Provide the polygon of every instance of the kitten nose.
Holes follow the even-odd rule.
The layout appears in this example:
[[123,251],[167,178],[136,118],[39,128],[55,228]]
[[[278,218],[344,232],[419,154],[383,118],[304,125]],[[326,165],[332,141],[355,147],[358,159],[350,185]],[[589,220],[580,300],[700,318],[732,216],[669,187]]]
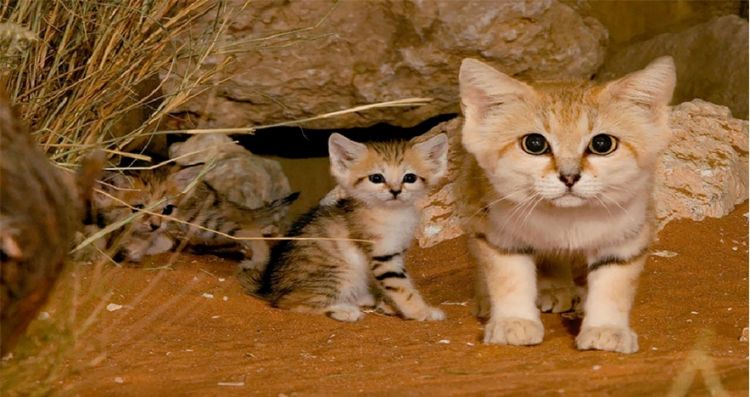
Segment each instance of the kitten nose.
[[150,223],[150,227],[152,231],[158,230],[157,229],[161,226],[159,225],[154,223]]
[[401,192],[401,190],[391,190],[393,189],[389,190],[391,194],[392,194],[394,198],[398,198],[397,197]]
[[573,186],[581,177],[581,175],[577,173],[575,174],[565,174],[561,173],[558,178],[569,188]]

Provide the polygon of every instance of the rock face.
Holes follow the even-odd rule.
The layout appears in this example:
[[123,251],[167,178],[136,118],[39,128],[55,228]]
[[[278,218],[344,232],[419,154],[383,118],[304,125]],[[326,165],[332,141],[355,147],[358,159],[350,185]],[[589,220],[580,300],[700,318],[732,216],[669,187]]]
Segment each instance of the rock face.
[[[658,168],[655,186],[656,211],[660,228],[672,220],[686,218],[700,221],[706,217],[720,217],[729,213],[736,205],[748,199],[748,121],[733,118],[728,108],[699,100],[694,100],[673,107],[670,118],[673,134],[672,143],[663,156]],[[423,216],[417,235],[420,246],[427,247],[462,235],[461,224],[462,220],[454,210],[454,204],[460,197],[460,192],[455,191],[452,183],[462,162],[463,152],[460,147],[460,132],[463,120],[459,118],[437,125],[430,133],[446,132],[451,142],[449,173],[443,185],[425,200]]]
[[463,161],[464,151],[461,145],[461,137],[460,133],[464,119],[460,117],[440,124],[431,129],[424,138],[441,133],[447,134],[449,142],[448,163],[447,176],[443,179],[441,184],[435,188],[434,193],[424,199],[420,204],[422,215],[421,222],[416,233],[416,237],[421,247],[430,247],[442,241],[454,238],[464,234],[460,223],[461,219],[454,210],[454,204],[458,195],[452,182],[458,174]]
[[739,0],[719,0],[703,1],[681,0],[653,1],[612,1],[590,0],[561,0],[569,5],[581,15],[594,17],[604,25],[609,34],[609,53],[619,50],[625,45],[660,34],[670,32],[676,32],[720,16],[733,14],[737,15],[743,7]]
[[678,33],[666,33],[647,40],[633,44],[608,57],[599,75],[602,80],[609,80],[639,69],[655,58],[662,55],[672,55],[675,61],[678,80],[673,103],[679,103],[697,98],[729,107],[735,116],[746,119],[748,114],[748,21],[732,14],[714,19]]
[[[241,0],[231,0],[226,7],[233,7],[228,32],[221,45],[223,55],[237,58],[223,73],[228,79],[175,112],[191,112],[202,116],[206,127],[241,127],[293,120],[364,104],[413,97],[433,97],[435,101],[424,107],[373,110],[304,124],[311,128],[340,128],[369,126],[379,122],[402,126],[413,126],[435,115],[459,112],[457,74],[461,59],[468,57],[478,58],[511,75],[534,79],[570,77],[590,78],[603,61],[608,33],[595,18],[583,18],[568,6],[556,0],[488,1],[425,0],[343,1],[323,0],[311,2],[254,1],[243,9]],[[216,22],[212,14],[195,23],[195,32],[201,32]],[[164,89],[168,95],[178,90],[177,82],[168,80]],[[206,62],[222,62],[220,56]]]
[[673,107],[671,115],[671,122],[673,133],[672,143],[662,159],[657,177],[655,195],[657,206],[657,215],[661,226],[674,219],[686,218],[701,220],[706,217],[721,217],[727,215],[736,205],[748,199],[748,121],[733,118],[727,107],[715,105],[701,100],[695,100]]

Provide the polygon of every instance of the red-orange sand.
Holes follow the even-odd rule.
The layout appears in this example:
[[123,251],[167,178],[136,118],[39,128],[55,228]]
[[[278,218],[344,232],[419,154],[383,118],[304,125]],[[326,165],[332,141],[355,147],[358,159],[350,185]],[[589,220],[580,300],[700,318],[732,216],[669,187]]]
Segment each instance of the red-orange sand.
[[[748,395],[748,343],[738,341],[743,328],[748,325],[748,208],[746,202],[724,219],[673,222],[662,231],[654,250],[676,252],[672,258],[652,256],[642,277],[631,323],[640,337],[640,352],[630,355],[574,349],[573,336],[559,315],[542,315],[546,330],[544,344],[532,347],[486,346],[481,343],[482,326],[470,313],[472,274],[463,239],[445,242],[433,248],[411,250],[407,263],[426,299],[447,311],[447,321],[422,323],[369,314],[360,323],[343,324],[324,317],[292,313],[269,308],[264,302],[245,296],[233,277],[236,263],[207,256],[181,255],[171,270],[160,272],[134,268],[107,269],[103,278],[115,291],[108,301],[126,306],[113,312],[103,310],[87,341],[99,348],[67,361],[71,373],[60,382],[57,392],[64,395],[105,396],[208,395],[471,395],[666,395],[676,382],[682,386],[695,374],[689,395],[708,395],[705,379],[733,395]],[[146,262],[143,267],[160,266],[170,258],[166,255]],[[78,271],[84,284],[95,276],[89,267]],[[127,307],[150,284],[155,287],[139,303]]]

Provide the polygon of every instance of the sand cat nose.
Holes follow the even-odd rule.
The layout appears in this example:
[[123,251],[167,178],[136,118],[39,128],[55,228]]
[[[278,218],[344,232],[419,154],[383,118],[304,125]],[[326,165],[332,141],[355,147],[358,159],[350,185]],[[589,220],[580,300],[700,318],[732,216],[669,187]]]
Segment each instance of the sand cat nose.
[[151,223],[150,222],[150,227],[152,231],[153,231],[157,230],[160,226],[159,224]]
[[581,175],[577,173],[575,174],[565,174],[561,173],[558,178],[569,188],[573,186],[581,177]]
[[393,189],[389,190],[392,195],[393,195],[394,199],[398,197],[397,196],[401,193],[401,190],[391,190]]

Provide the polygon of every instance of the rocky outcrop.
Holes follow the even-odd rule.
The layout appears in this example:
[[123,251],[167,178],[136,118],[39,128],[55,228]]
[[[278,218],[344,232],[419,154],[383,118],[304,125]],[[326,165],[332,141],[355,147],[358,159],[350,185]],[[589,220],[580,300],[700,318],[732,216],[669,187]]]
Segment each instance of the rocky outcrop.
[[676,65],[678,81],[672,103],[679,103],[697,98],[729,107],[735,116],[746,119],[748,115],[748,21],[735,15],[729,15],[714,19],[678,33],[665,33],[645,41],[635,43],[608,57],[598,76],[603,80],[608,80],[642,68],[654,58],[664,55],[672,55]]
[[569,5],[581,15],[596,18],[607,29],[609,38],[608,52],[618,51],[624,46],[662,33],[677,32],[720,16],[737,14],[744,8],[740,0],[682,1],[612,1],[590,0],[561,0]]
[[[422,107],[378,109],[307,123],[310,128],[342,128],[368,126],[381,122],[401,126],[413,126],[435,115],[458,112],[458,66],[464,57],[477,57],[511,75],[534,79],[570,77],[589,78],[602,63],[607,39],[606,30],[593,18],[584,18],[558,0],[482,1],[426,0],[343,1],[323,0],[311,2],[254,1],[243,7],[244,1],[230,0],[227,6],[233,8],[227,33],[220,44],[222,56],[235,58],[217,79],[217,84],[188,104],[173,111],[197,113],[205,122],[204,127],[242,127],[287,121],[370,103],[413,97],[432,97],[434,101]],[[194,26],[196,34],[216,23],[213,15],[207,15]],[[164,88],[167,95],[179,91],[179,81],[168,79]],[[223,62],[220,55],[205,62]]]
[[688,218],[700,221],[706,217],[721,217],[726,215],[738,204],[748,199],[748,121],[733,118],[727,107],[715,105],[701,100],[696,100],[673,107],[670,119],[674,136],[669,148],[663,156],[657,176],[655,195],[657,206],[657,215],[661,226],[674,219]]
[[[700,221],[706,217],[720,217],[726,215],[738,204],[748,199],[748,121],[733,118],[728,108],[699,100],[694,100],[672,107],[670,119],[673,132],[673,140],[659,163],[655,185],[656,212],[660,228],[672,220],[686,218]],[[436,126],[430,133],[447,132],[451,143],[449,174],[443,185],[424,201],[423,217],[417,235],[420,246],[427,247],[461,235],[461,219],[454,210],[456,201],[460,198],[460,192],[455,191],[453,181],[462,160],[462,152],[459,147],[462,119],[458,118]]]

